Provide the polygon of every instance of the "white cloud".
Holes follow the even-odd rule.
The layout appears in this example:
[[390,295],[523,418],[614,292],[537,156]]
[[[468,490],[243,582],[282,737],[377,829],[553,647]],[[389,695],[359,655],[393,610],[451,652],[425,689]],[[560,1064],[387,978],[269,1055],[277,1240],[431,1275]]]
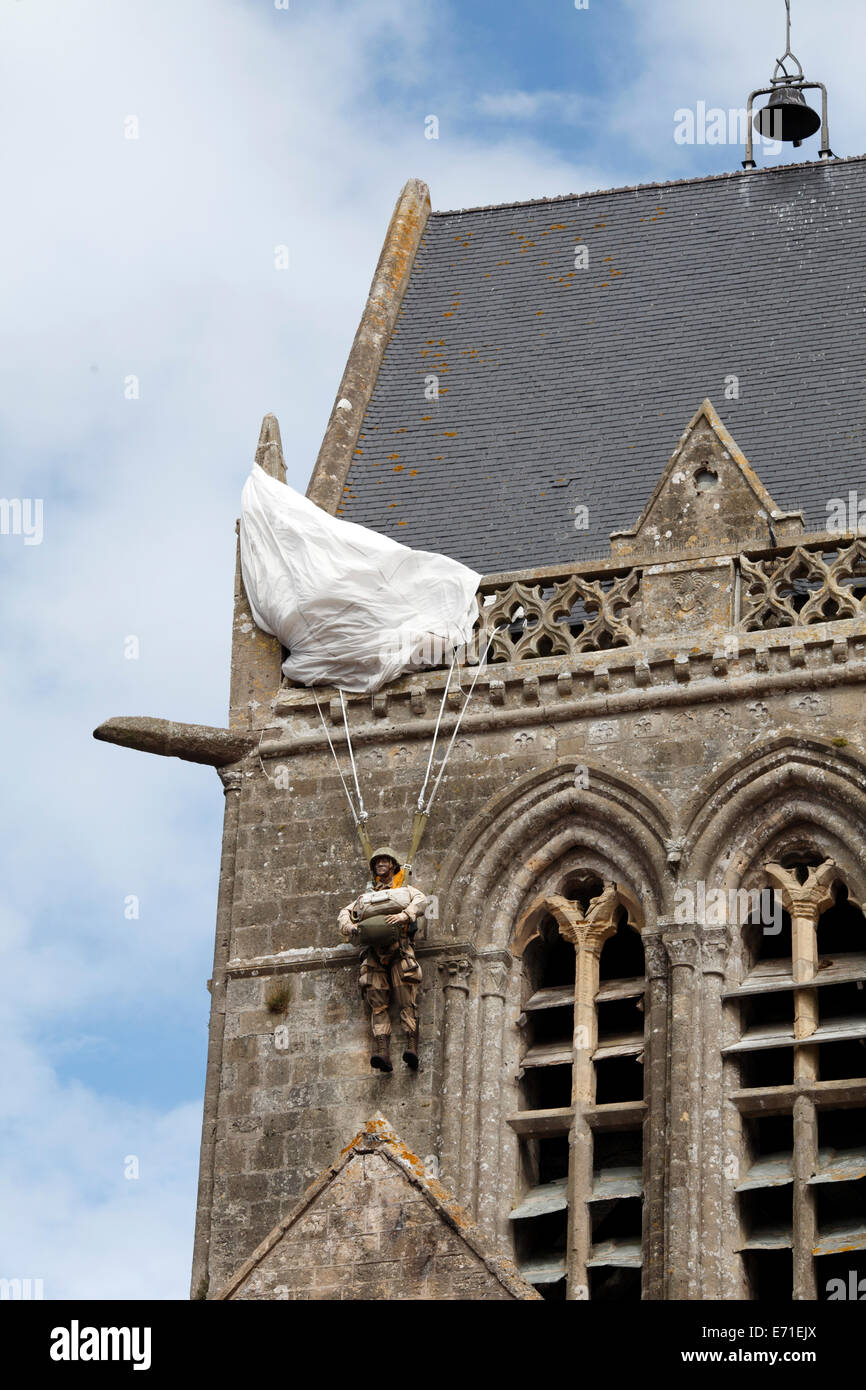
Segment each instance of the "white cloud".
[[591,108],[586,99],[576,93],[544,90],[532,91],[512,90],[495,93],[484,93],[477,99],[476,108],[482,115],[504,120],[529,121],[544,117],[570,124],[587,119]]
[[[235,517],[263,413],[278,413],[292,484],[305,488],[396,197],[407,176],[426,178],[438,209],[607,187],[651,161],[670,161],[674,109],[703,96],[710,104],[737,105],[772,66],[783,30],[777,15],[740,0],[718,7],[679,0],[631,6],[642,57],[636,81],[613,86],[582,163],[568,162],[531,136],[531,119],[578,120],[581,97],[517,89],[481,98],[487,115],[503,120],[494,138],[472,133],[473,97],[462,99],[459,80],[429,71],[430,26],[450,23],[449,12],[419,0],[366,0],[360,5],[294,0],[290,11],[234,0],[43,0],[6,6],[0,62],[0,120],[5,208],[0,243],[5,282],[0,415],[4,495],[45,498],[45,540],[40,547],[0,538],[4,593],[4,803],[0,818],[7,867],[0,895],[2,1106],[7,1122],[0,1164],[5,1276],[43,1277],[49,1296],[184,1296],[190,1267],[201,1094],[180,1095],[166,1073],[164,1104],[142,1099],[144,1078],[106,1067],[168,1011],[204,1044],[223,798],[213,771],[94,744],[89,731],[110,714],[148,714],[221,724],[226,714]],[[836,152],[858,150],[861,102],[855,59],[866,33],[861,6],[824,1],[795,16],[794,46],[809,72],[830,83]],[[90,1077],[100,1047],[106,1056],[105,1084],[60,1080],[86,1061]],[[122,1157],[140,1152],[142,1178],[124,1182]],[[141,380],[140,400],[124,400],[123,381],[132,372]],[[123,919],[126,894],[141,896],[140,921]],[[439,113],[440,139],[424,139],[424,116]],[[123,660],[126,635],[141,638],[140,660]],[[274,269],[274,246],[289,245],[290,270]],[[139,140],[124,139],[124,119],[139,118]]]
[[[430,8],[419,0],[366,0],[362,6],[294,3],[288,12],[225,0],[76,0],[7,6],[0,64],[0,121],[7,214],[0,225],[0,254],[6,268],[0,416],[5,495],[44,497],[45,537],[40,547],[3,536],[5,683],[0,695],[6,796],[0,818],[7,868],[0,894],[0,937],[6,1003],[0,1018],[5,1134],[0,1162],[5,1277],[43,1277],[47,1296],[185,1296],[191,1258],[201,1094],[178,1095],[173,1075],[146,1077],[132,1059],[168,1012],[203,1051],[213,937],[222,795],[213,771],[94,744],[91,729],[110,714],[150,714],[220,724],[226,716],[235,516],[263,413],[279,415],[291,482],[306,486],[395,199],[408,175],[427,178],[438,208],[508,200],[603,184],[604,169],[569,165],[526,136],[485,142],[461,134],[454,93],[443,98],[440,140],[425,141],[423,81]],[[128,1184],[119,1165],[127,1153],[141,1154],[142,1178]],[[142,899],[139,921],[124,919],[123,900],[133,892]],[[290,270],[274,269],[274,246],[289,246]],[[124,660],[124,639],[140,638],[140,660]],[[124,379],[139,377],[140,399],[124,399]],[[127,117],[138,119],[138,140],[123,137]],[[387,79],[388,103],[375,91]]]
[[77,1084],[60,1086],[33,1047],[17,1043],[3,1027],[5,1128],[14,1138],[0,1147],[0,1203],[4,1232],[1,1277],[43,1280],[44,1298],[184,1298],[188,1295],[197,1172],[195,1158],[202,1117],[197,1102],[163,1110],[105,1100]]

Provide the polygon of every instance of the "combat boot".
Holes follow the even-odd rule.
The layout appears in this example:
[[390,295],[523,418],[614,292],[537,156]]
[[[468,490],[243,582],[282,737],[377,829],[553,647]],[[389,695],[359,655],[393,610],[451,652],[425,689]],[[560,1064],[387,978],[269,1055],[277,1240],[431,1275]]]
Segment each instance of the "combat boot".
[[418,1051],[419,1037],[418,1029],[416,1025],[415,1031],[407,1032],[406,1039],[406,1047],[402,1055],[403,1060],[410,1069],[417,1070],[419,1065]]
[[373,1050],[370,1061],[372,1067],[387,1072],[392,1072],[393,1068],[390,1056],[390,1035],[373,1035]]

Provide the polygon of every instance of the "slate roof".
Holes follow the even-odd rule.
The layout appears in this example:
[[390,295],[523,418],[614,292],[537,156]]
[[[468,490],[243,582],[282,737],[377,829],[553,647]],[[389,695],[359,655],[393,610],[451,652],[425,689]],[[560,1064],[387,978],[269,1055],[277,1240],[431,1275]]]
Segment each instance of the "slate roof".
[[[339,514],[416,547],[444,552],[486,573],[607,555],[610,531],[634,525],[690,417],[707,396],[780,508],[804,510],[807,530],[825,530],[827,499],[866,486],[866,156],[516,204],[431,214],[367,411]],[[574,505],[589,507],[589,529],[574,529]],[[425,376],[437,374],[439,402],[424,398]],[[740,399],[725,399],[725,377],[738,376]],[[575,269],[575,245],[589,248],[589,269]]]

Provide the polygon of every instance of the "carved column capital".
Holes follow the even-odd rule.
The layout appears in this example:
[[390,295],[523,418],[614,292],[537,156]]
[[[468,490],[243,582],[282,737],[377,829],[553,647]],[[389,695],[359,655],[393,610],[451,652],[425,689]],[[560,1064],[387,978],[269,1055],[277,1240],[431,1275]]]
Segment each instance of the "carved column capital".
[[691,969],[695,969],[698,958],[698,941],[696,936],[688,934],[666,934],[663,938],[665,949],[667,953],[672,967],[685,966]]
[[467,955],[448,957],[439,962],[439,970],[442,975],[443,990],[451,988],[467,992],[469,988],[469,980],[473,966],[473,960]]
[[833,904],[832,886],[838,875],[838,867],[834,860],[828,859],[818,866],[809,868],[804,882],[800,883],[793,872],[776,863],[768,863],[763,867],[767,877],[781,895],[783,907],[792,918],[796,917],[816,923],[820,915]]
[[242,786],[243,774],[240,769],[234,766],[218,768],[217,771],[223,786],[224,795],[231,791],[239,791]]
[[586,950],[598,957],[604,944],[616,931],[615,915],[622,903],[614,883],[605,883],[602,892],[591,900],[585,915],[579,903],[567,899],[559,895],[552,895],[547,901],[547,906],[557,922],[560,934],[579,950]]
[[700,933],[701,955],[702,970],[704,974],[714,974],[724,977],[727,969],[727,962],[732,940],[730,931],[723,927],[703,927]]
[[668,957],[663,938],[657,933],[643,936],[643,944],[646,967],[646,975],[648,979],[664,978],[667,974],[668,968]]
[[482,998],[491,997],[505,998],[510,971],[510,961],[498,956],[493,958],[481,958],[482,972],[481,994]]

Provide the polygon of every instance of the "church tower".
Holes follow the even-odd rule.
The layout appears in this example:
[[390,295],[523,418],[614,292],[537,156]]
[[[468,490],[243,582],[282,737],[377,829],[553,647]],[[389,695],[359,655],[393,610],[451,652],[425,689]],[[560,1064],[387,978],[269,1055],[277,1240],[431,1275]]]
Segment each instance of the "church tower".
[[[96,737],[215,766],[225,800],[192,1296],[274,1298],[821,1299],[842,1265],[866,1275],[866,864],[866,474],[863,467],[866,265],[856,237],[866,221],[866,158],[810,163],[511,205],[432,213],[426,186],[411,180],[399,198],[307,493],[325,511],[480,570],[478,632],[496,633],[486,661],[462,664],[445,701],[440,732],[449,739],[477,676],[411,877],[429,899],[415,951],[421,964],[420,1069],[371,1070],[356,948],[339,937],[335,919],[367,877],[330,743],[346,770],[348,746],[338,690],[294,685],[280,673],[285,653],[254,622],[237,568],[229,720],[222,730],[135,717],[107,720]],[[369,696],[346,696],[346,720],[373,839],[405,849],[449,670],[434,660]],[[265,417],[255,465],[285,481],[278,421]]]

